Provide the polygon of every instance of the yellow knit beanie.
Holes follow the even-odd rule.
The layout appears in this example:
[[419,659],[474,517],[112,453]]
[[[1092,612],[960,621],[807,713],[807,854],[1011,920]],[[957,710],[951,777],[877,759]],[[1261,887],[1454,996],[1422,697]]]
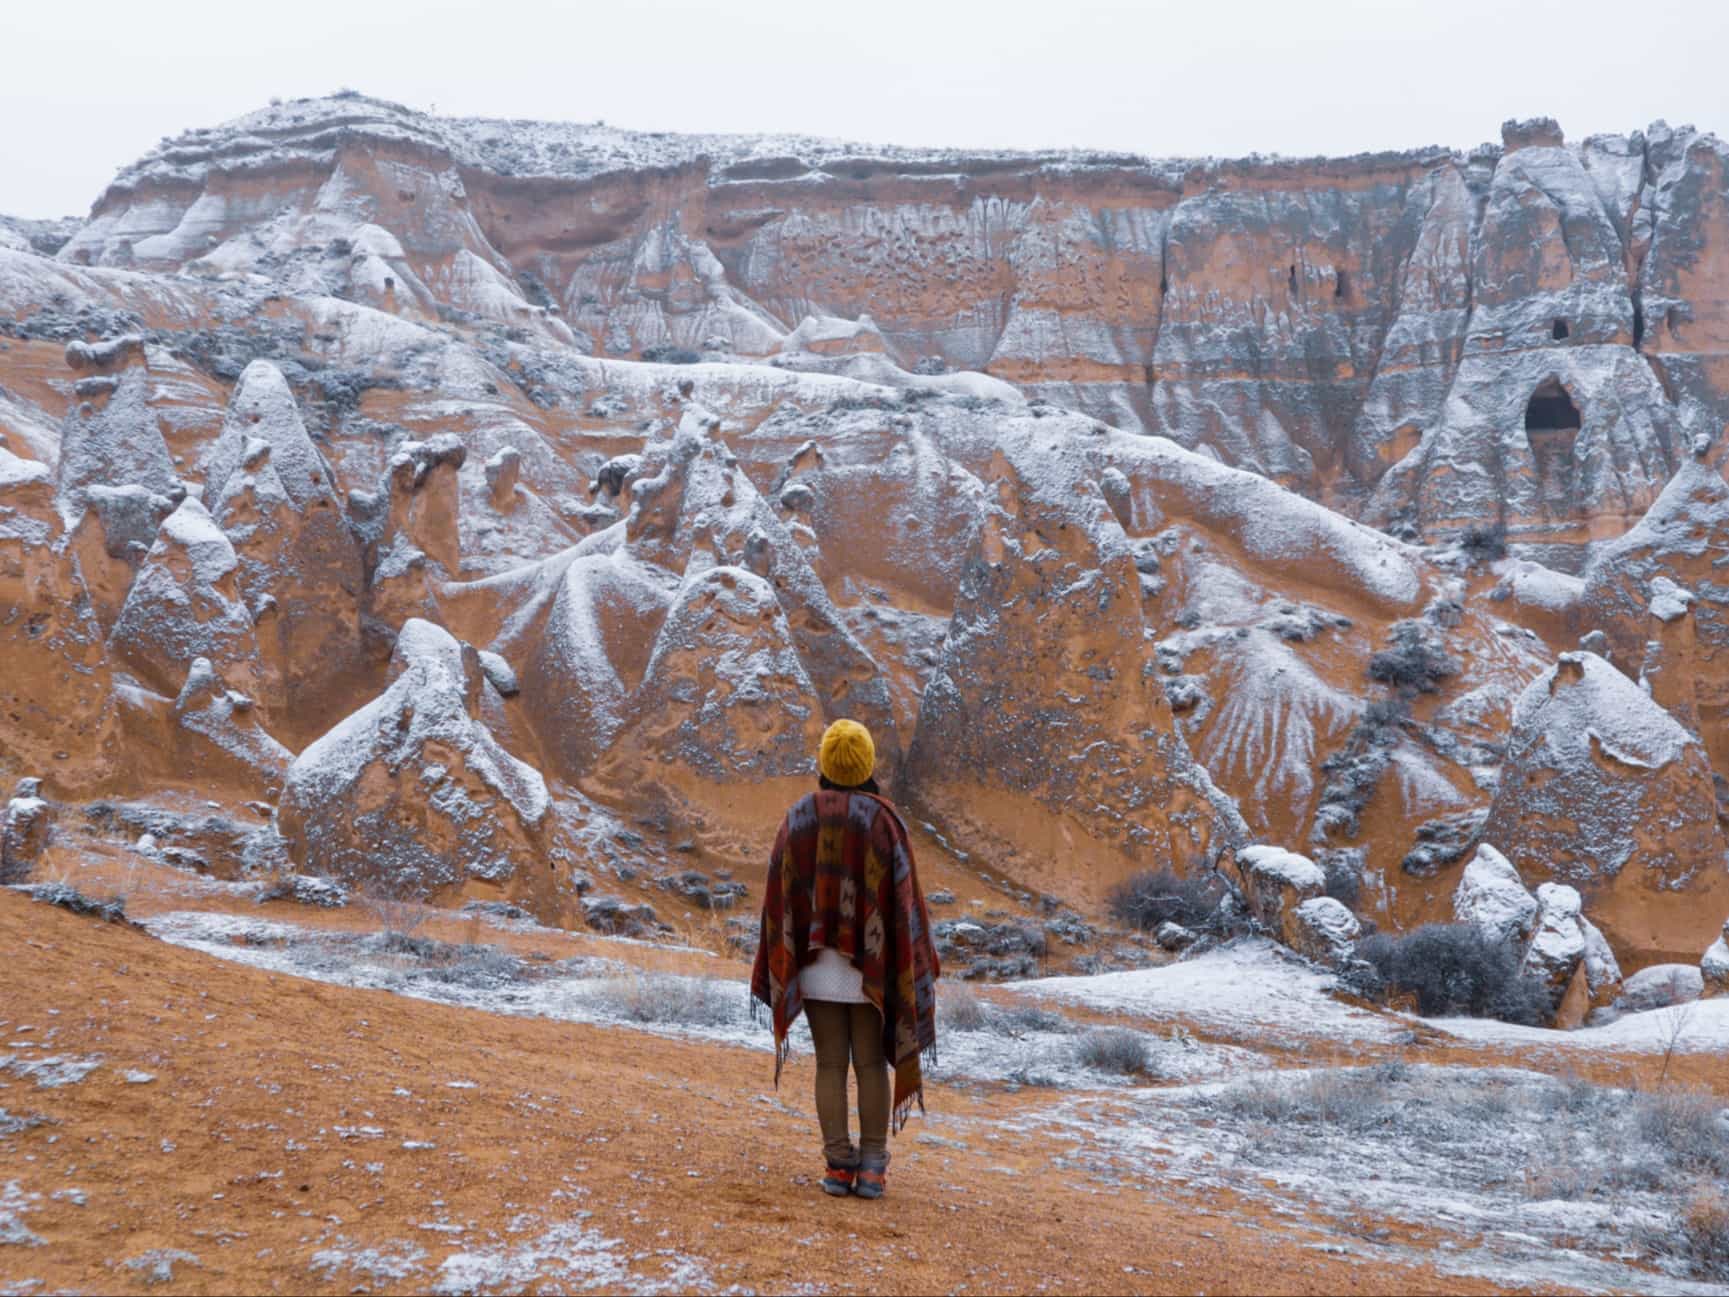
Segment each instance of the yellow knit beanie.
[[832,783],[845,787],[860,785],[872,776],[875,763],[874,744],[868,729],[854,720],[840,719],[829,725],[822,738],[819,753],[819,771]]

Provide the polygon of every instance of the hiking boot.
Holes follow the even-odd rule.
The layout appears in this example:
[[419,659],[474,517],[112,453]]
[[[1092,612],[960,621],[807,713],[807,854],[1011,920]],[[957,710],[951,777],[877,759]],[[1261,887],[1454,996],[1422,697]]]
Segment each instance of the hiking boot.
[[821,1183],[822,1190],[831,1196],[847,1196],[854,1192],[857,1169],[853,1167],[829,1164]]
[[858,1198],[875,1199],[882,1197],[886,1189],[886,1167],[864,1167],[857,1171],[852,1191]]

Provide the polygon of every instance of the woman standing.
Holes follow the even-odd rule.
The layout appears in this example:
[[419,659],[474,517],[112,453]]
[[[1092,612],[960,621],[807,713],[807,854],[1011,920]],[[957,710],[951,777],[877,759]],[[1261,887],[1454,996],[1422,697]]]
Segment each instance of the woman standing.
[[[807,1015],[816,1057],[816,1105],[828,1166],[821,1186],[831,1195],[876,1198],[884,1193],[890,1128],[899,1131],[915,1101],[922,1107],[921,1055],[935,1051],[935,982],[940,970],[907,830],[892,804],[880,794],[874,779],[875,747],[866,727],[844,718],[827,727],[819,751],[819,788],[789,809],[776,838],[767,883],[751,995],[770,1009],[776,1045],[776,1085],[787,1054],[790,1028],[802,1010]],[[858,1082],[860,1143],[850,1141],[847,1084],[849,1062]]]

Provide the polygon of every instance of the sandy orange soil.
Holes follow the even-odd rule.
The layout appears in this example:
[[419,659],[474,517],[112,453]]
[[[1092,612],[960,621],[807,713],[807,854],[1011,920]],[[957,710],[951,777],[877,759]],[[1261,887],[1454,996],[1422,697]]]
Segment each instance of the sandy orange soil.
[[[192,1292],[412,1291],[426,1288],[443,1255],[504,1237],[524,1211],[553,1223],[588,1211],[587,1226],[619,1242],[634,1282],[665,1281],[670,1252],[701,1263],[707,1284],[777,1292],[799,1287],[886,1292],[1492,1292],[1494,1286],[1402,1264],[1372,1265],[1305,1247],[1323,1238],[1227,1195],[1112,1189],[1057,1168],[1061,1139],[1026,1140],[993,1128],[1052,1096],[931,1087],[931,1116],[898,1138],[889,1196],[877,1204],[822,1196],[806,1059],[795,1060],[777,1096],[765,1054],[620,1030],[494,1015],[295,979],[235,965],[0,892],[0,942],[14,955],[0,1031],[24,1056],[100,1054],[103,1064],[79,1084],[47,1089],[8,1075],[0,1108],[44,1123],[0,1139],[0,1182],[36,1196],[21,1219],[46,1245],[0,1247],[0,1282],[52,1290],[142,1291],[148,1274],[123,1263],[156,1248],[196,1255],[174,1267],[173,1290]],[[422,1247],[428,1263],[417,1277],[393,1283],[313,1266],[322,1248]],[[133,1069],[155,1079],[128,1084]]]

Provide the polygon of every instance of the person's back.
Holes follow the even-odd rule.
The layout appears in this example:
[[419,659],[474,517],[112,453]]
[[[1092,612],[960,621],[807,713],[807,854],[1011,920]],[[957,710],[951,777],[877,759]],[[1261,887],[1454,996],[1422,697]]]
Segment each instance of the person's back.
[[[874,784],[874,746],[865,727],[844,719],[828,727],[819,756],[820,788],[793,805],[783,821],[772,854],[752,991],[772,1012],[777,1048],[777,1084],[792,1022],[804,1011],[810,1027],[817,1061],[816,1104],[828,1167],[822,1186],[831,1194],[876,1197],[884,1190],[890,1126],[898,1129],[914,1101],[922,1104],[921,1054],[934,1047],[935,982],[939,969],[908,835],[898,814]],[[848,1130],[847,1077],[849,1063],[859,1079],[860,1143],[854,1147]],[[895,1080],[891,1097],[888,1067],[893,1062]]]

